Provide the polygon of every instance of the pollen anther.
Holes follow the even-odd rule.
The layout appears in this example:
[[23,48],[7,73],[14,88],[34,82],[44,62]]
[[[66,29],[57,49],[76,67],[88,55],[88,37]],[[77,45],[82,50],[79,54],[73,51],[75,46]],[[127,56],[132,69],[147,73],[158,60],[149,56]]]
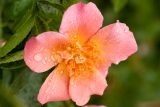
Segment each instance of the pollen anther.
[[75,61],[77,64],[81,64],[85,62],[86,61],[86,57],[85,57],[81,55],[82,56],[79,55],[77,56],[75,56]]

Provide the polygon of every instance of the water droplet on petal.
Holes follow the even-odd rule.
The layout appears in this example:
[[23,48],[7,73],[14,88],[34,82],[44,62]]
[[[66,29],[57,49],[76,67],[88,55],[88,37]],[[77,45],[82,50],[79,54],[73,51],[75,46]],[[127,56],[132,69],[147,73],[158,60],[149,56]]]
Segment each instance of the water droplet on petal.
[[39,61],[43,60],[42,59],[41,53],[40,55],[39,53],[34,56],[34,60]]
[[119,64],[120,61],[116,61],[115,64]]
[[55,53],[54,58],[56,62],[61,62],[62,60],[61,55],[60,54],[56,54]]
[[58,73],[62,74],[64,72],[62,70]]
[[44,49],[45,52],[49,51],[47,50],[49,49]]
[[71,47],[67,47],[67,50],[71,51],[69,50],[73,49]]
[[45,60],[42,61],[43,64],[47,64]]
[[51,92],[50,91],[50,88],[48,88],[44,91],[47,93]]
[[54,57],[55,56],[51,56],[51,59],[54,63],[56,61]]
[[117,20],[116,23],[119,23],[119,20]]
[[44,50],[44,48],[40,48],[40,51]]
[[48,62],[51,62],[51,58],[48,58]]
[[71,80],[70,84],[72,85],[70,86],[76,87],[76,86],[75,82],[76,84],[75,80]]
[[45,57],[46,62],[48,59],[48,57]]
[[121,31],[117,29],[115,32],[118,33]]
[[125,29],[124,32],[128,32],[129,31]]
[[31,61],[32,60],[28,60],[29,64]]

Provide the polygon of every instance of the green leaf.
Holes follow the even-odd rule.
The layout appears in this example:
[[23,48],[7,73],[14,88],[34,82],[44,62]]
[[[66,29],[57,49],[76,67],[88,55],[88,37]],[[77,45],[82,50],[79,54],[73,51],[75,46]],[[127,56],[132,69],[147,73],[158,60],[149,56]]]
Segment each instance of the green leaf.
[[56,19],[54,18],[60,15],[62,15],[63,12],[62,9],[58,8],[58,6],[55,6],[59,4],[56,4],[45,1],[45,2],[40,1],[42,2],[38,2],[37,4],[40,11],[41,13],[42,11],[45,16],[46,14],[46,18],[49,17],[49,18],[53,18]]
[[22,68],[26,65],[25,64],[23,60],[19,60],[21,61],[17,61],[8,63],[1,64],[0,67],[2,69],[10,70]]
[[0,95],[0,107],[26,107],[22,102],[22,100],[21,100],[15,96],[9,87],[5,86],[0,82],[0,92],[1,90]]
[[123,9],[126,4],[127,4],[128,0],[112,0],[112,2],[114,6],[114,11],[117,12],[118,12]]
[[[11,85],[14,90],[15,91],[17,96],[23,100],[25,104],[29,107],[41,107],[41,105],[37,100],[37,95],[40,88],[44,80],[45,79],[49,72],[43,73],[39,74],[41,73],[36,73],[31,71],[30,69],[26,68],[25,68],[20,71],[18,72],[20,72],[19,75],[16,76],[16,78],[12,84],[13,85]],[[45,74],[47,73],[47,75]]]
[[66,9],[73,4],[74,4],[80,1],[81,0],[61,0],[61,3],[65,8]]
[[0,59],[0,64],[13,62],[18,61],[23,59],[23,51],[18,51],[18,52],[11,54],[10,55],[5,57],[5,58]]
[[3,7],[3,3],[4,2],[0,1],[0,40],[2,37],[2,31],[3,33],[2,28],[2,13]]
[[49,25],[44,19],[39,16],[37,16],[35,22],[34,26],[32,30],[32,35],[37,35],[43,32],[49,31],[50,29],[49,30]]
[[4,9],[5,13],[8,17],[10,19],[14,20],[24,15],[26,11],[32,7],[32,3],[36,0],[5,0],[6,5],[5,8],[4,6],[5,10]]
[[62,13],[65,9],[63,6],[63,5],[56,3],[54,3],[48,0],[44,1],[40,0],[42,1],[39,1],[40,3],[52,6],[55,8],[56,8],[62,11]]
[[12,74],[14,73],[9,70],[5,69],[3,69],[2,72],[2,81],[6,86],[10,86],[10,84],[13,78],[12,76],[14,76]]
[[48,24],[50,28],[50,30],[53,30],[58,31],[59,29],[60,24],[61,22],[62,16],[64,12],[68,7],[77,2],[79,1],[77,0],[40,0],[37,4],[39,11],[39,16],[43,18]]
[[18,15],[23,13],[21,12],[23,12],[28,9],[29,6],[30,8],[30,4],[31,5],[33,1],[31,0],[15,0],[13,3],[12,7],[13,6],[12,10],[13,12],[14,17],[15,16],[19,16]]
[[55,29],[53,30],[58,30],[59,28],[60,22],[61,24],[61,20],[63,13],[64,12],[60,9],[52,5],[45,4],[47,3],[45,2],[46,3],[42,2],[38,2],[37,4],[38,6],[39,12],[38,16],[39,14],[39,19],[42,20],[40,21],[44,23],[44,22],[48,24],[50,27],[49,29],[51,30]]
[[25,22],[24,23],[17,31],[11,38],[10,36],[10,38],[5,45],[1,48],[0,49],[0,58],[5,56],[7,54],[13,49],[23,40],[24,40],[24,39],[29,33],[34,25],[34,17],[33,16],[31,17]]
[[[18,31],[16,30],[20,29],[20,27],[24,25],[32,16],[31,12],[32,14],[32,9],[29,9],[26,13],[21,19],[22,20],[17,19],[15,22],[15,25],[14,23],[12,27],[13,31]],[[13,26],[14,26],[14,27],[13,28]]]

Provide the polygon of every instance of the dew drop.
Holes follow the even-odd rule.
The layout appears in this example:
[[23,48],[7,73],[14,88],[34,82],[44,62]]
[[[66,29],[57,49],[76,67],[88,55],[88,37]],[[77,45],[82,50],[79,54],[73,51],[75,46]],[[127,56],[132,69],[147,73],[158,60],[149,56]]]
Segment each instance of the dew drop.
[[119,30],[114,31],[117,33],[118,33],[121,31]]
[[40,48],[40,51],[43,51],[44,49],[45,48]]
[[58,73],[62,74],[63,72],[63,70],[62,70]]
[[48,57],[45,57],[46,62],[48,59]]
[[39,53],[34,56],[34,60],[39,61],[43,60],[42,59],[41,53],[40,55]]
[[51,56],[51,60],[55,62],[55,60],[54,56]]
[[128,30],[124,30],[124,32],[128,32]]
[[47,50],[49,49],[44,49],[45,52],[49,51]]
[[71,51],[69,50],[73,49],[71,47],[67,47],[67,50]]
[[32,60],[28,60],[29,64],[31,61]]
[[119,23],[121,21],[117,20],[116,19],[116,23]]
[[53,57],[55,62],[61,62],[62,60],[61,55],[59,54],[55,54],[54,57]]
[[51,62],[51,60],[52,59],[48,58],[48,62]]
[[128,32],[129,30],[129,28],[127,26],[125,29],[124,27],[124,32]]
[[74,87],[76,87],[75,80],[71,80],[70,84]]
[[51,92],[50,91],[50,88],[48,88],[44,91],[47,93]]
[[118,65],[119,63],[119,61],[117,61],[114,63]]
[[45,60],[42,61],[43,64],[47,64]]

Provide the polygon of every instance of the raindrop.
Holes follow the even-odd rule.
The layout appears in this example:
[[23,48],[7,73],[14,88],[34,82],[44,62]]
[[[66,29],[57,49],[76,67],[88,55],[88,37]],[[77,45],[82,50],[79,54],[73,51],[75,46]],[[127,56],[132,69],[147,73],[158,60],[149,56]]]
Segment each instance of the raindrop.
[[124,32],[128,32],[128,30],[124,30]]
[[45,52],[49,51],[47,50],[49,49],[44,49]]
[[117,33],[118,33],[121,31],[119,30],[114,31]]
[[62,70],[58,73],[62,74],[63,72],[63,70]]
[[34,60],[39,61],[43,60],[42,59],[41,53],[40,55],[39,53],[34,56]]
[[45,60],[42,61],[43,64],[47,64]]
[[119,64],[119,61],[116,61],[115,64]]
[[48,88],[44,91],[47,93],[51,92],[50,91],[50,88]]
[[29,64],[31,61],[32,60],[28,60]]
[[51,56],[52,61],[56,62],[55,61],[55,60],[54,56]]
[[43,51],[44,49],[45,48],[40,48],[40,51]]
[[51,58],[48,58],[48,62],[51,62]]
[[46,62],[48,59],[48,57],[45,57]]
[[75,84],[75,80],[71,80],[70,84],[74,87],[77,86]]
[[67,50],[71,51],[69,50],[73,49],[71,47],[67,47]]

